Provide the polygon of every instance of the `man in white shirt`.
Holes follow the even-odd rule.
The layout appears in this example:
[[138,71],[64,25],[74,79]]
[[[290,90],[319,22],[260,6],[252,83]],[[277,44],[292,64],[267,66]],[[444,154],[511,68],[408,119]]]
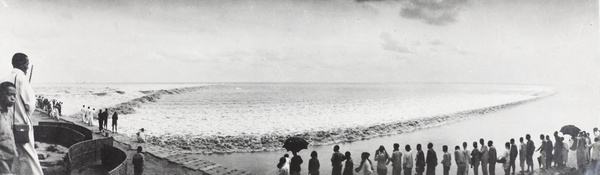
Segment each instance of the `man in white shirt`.
[[29,124],[29,143],[16,144],[19,157],[17,163],[19,168],[15,170],[15,174],[41,175],[43,173],[34,144],[33,124],[30,117],[33,113],[35,109],[35,102],[36,104],[35,94],[30,84],[26,75],[28,69],[29,61],[28,56],[22,53],[17,53],[13,55],[12,60],[13,69],[11,74],[3,79],[1,80],[5,81],[14,82],[17,90],[14,108],[14,112],[10,111],[11,115],[15,115],[14,123],[19,124]]

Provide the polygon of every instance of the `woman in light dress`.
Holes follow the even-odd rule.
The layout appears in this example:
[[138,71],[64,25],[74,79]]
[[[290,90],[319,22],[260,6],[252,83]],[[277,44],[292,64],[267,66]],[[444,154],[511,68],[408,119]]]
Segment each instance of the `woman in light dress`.
[[568,148],[569,148],[568,152],[567,161],[567,167],[577,169],[577,138],[572,136],[571,137],[569,140],[569,144]]

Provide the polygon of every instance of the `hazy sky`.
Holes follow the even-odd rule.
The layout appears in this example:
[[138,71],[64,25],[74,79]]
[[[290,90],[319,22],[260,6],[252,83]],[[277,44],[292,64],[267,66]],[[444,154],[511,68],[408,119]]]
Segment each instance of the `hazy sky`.
[[0,75],[7,75],[11,69],[10,60],[14,52],[23,52],[29,55],[34,68],[33,82],[291,82],[454,82],[579,84],[584,83],[600,84],[600,61],[598,0],[389,0],[364,1],[342,0],[155,0],[0,0]]

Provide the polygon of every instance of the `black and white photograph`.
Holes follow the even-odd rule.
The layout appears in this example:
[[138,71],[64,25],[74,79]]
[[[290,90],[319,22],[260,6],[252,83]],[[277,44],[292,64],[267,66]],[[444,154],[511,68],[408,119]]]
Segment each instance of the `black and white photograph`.
[[0,0],[0,174],[33,175],[197,175],[401,175],[480,175],[600,175],[600,34],[599,1],[595,0]]

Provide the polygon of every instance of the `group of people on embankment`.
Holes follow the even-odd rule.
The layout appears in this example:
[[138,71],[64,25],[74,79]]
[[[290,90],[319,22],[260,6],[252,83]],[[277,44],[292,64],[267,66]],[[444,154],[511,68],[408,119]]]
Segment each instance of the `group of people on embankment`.
[[[87,106],[87,108],[84,104],[81,110],[81,118],[83,123],[88,125],[89,126],[93,126],[94,119],[98,120],[99,131],[102,132],[107,131],[108,129],[107,125],[110,113],[109,114],[109,109],[104,109],[106,110],[99,109],[99,111],[97,114],[95,108],[90,107],[92,106]],[[117,128],[118,118],[118,114],[115,110],[112,115],[111,120],[112,118],[112,132],[114,133],[118,132],[118,126]]]
[[40,109],[44,112],[49,115],[54,119],[56,120],[60,120],[60,116],[62,116],[62,108],[63,102],[59,101],[55,99],[50,99],[46,98],[42,95],[36,95],[37,103],[36,102],[36,107]]
[[[375,173],[382,175],[388,174],[388,167],[391,163],[391,175],[412,175],[413,171],[418,175],[426,174],[435,175],[437,166],[443,166],[443,175],[449,175],[451,166],[456,166],[457,172],[451,174],[466,175],[471,171],[476,175],[480,172],[484,175],[495,175],[497,167],[503,169],[505,175],[516,174],[534,174],[534,161],[533,156],[535,152],[540,152],[540,156],[536,158],[538,163],[539,172],[544,173],[560,172],[574,174],[583,174],[598,175],[600,167],[600,131],[594,127],[594,141],[592,141],[589,134],[584,131],[570,138],[568,142],[558,132],[554,132],[555,145],[552,141],[550,135],[540,135],[540,147],[536,148],[534,142],[529,134],[519,138],[519,144],[515,143],[514,138],[503,144],[503,149],[497,149],[491,139],[486,142],[483,138],[478,141],[473,141],[471,151],[467,142],[455,146],[453,153],[446,144],[442,146],[441,161],[438,161],[438,155],[434,150],[434,143],[428,143],[426,155],[420,143],[416,145],[416,152],[412,150],[411,145],[406,144],[402,152],[398,143],[394,143],[392,152],[388,153],[382,144],[376,151],[372,160],[370,152],[361,152],[359,161],[355,164],[349,151],[342,154],[338,145],[334,146],[332,155],[330,159],[332,175],[369,175]],[[287,154],[280,158],[277,168],[277,175],[300,175],[301,171],[302,158],[295,151],[292,158]],[[308,165],[308,175],[318,175],[321,168],[317,152],[312,150]],[[518,173],[515,166],[518,160],[520,168]]]

